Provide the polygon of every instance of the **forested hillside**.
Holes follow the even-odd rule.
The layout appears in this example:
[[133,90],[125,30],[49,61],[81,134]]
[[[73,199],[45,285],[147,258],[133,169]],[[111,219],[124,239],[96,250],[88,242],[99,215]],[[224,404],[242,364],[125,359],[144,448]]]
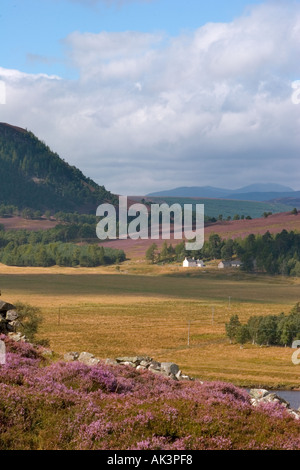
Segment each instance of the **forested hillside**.
[[49,147],[38,139],[32,132],[0,122],[0,166],[1,202],[5,204],[12,204],[21,208],[27,207],[43,211],[47,209],[55,211],[63,210],[95,213],[96,207],[103,202],[117,203],[117,198],[106,190],[104,186],[100,186],[89,178],[85,177],[81,171],[75,167],[68,164],[55,153],[51,151]]

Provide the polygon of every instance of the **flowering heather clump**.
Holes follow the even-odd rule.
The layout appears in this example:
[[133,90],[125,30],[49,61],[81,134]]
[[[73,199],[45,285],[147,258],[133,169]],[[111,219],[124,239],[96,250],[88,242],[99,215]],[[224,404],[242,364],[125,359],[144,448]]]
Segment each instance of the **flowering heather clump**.
[[219,450],[242,449],[300,449],[300,424],[279,405],[271,403],[253,407],[246,392],[230,384],[219,382],[206,383],[177,381],[145,371],[138,371],[130,367],[105,365],[88,366],[79,362],[59,362],[48,365],[38,351],[31,345],[24,343],[15,343],[5,337],[7,352],[7,363],[0,367],[0,449],[45,449],[174,450],[199,450],[214,449]]

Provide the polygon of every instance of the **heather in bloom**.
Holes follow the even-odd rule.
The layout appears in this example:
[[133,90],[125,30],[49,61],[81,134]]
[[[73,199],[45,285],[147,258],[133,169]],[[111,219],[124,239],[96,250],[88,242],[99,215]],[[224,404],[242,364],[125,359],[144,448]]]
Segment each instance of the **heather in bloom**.
[[39,349],[25,343],[16,343],[2,336],[6,344],[7,354],[6,364],[0,366],[0,449],[92,449],[181,450],[280,449],[300,449],[300,424],[279,404],[265,403],[255,408],[251,405],[248,393],[230,384],[219,382],[180,382],[146,371],[138,371],[128,366],[113,366],[102,363],[90,367],[79,362],[55,362],[47,364]]

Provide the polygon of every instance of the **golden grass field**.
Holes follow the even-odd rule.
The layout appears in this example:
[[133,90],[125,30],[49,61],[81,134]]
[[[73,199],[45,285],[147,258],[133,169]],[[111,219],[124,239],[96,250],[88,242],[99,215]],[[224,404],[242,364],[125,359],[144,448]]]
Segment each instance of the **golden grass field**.
[[221,272],[212,267],[202,270],[184,269],[180,266],[153,266],[143,262],[128,261],[121,265],[118,271],[115,266],[94,268],[22,268],[0,265],[0,286],[3,299],[9,302],[23,301],[41,308],[43,319],[38,338],[48,338],[52,349],[61,355],[68,351],[89,351],[102,358],[138,354],[149,355],[158,360],[177,362],[184,373],[207,380],[222,380],[245,386],[265,386],[277,388],[291,387],[300,388],[300,365],[294,365],[291,360],[292,348],[260,347],[248,344],[243,347],[229,342],[225,335],[225,324],[233,314],[238,314],[241,321],[245,321],[252,315],[278,314],[283,311],[287,313],[300,298],[300,279],[248,275],[235,271]]

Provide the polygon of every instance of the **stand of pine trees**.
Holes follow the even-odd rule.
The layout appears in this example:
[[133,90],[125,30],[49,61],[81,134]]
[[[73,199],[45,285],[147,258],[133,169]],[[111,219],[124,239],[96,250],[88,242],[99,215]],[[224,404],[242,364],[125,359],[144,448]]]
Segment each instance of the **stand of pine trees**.
[[294,340],[300,340],[300,302],[298,302],[292,309],[288,315],[282,313],[279,315],[255,316],[251,316],[246,324],[241,324],[237,315],[233,315],[225,326],[227,336],[231,342],[236,342],[242,344],[250,342],[253,344],[275,346],[291,346]]

